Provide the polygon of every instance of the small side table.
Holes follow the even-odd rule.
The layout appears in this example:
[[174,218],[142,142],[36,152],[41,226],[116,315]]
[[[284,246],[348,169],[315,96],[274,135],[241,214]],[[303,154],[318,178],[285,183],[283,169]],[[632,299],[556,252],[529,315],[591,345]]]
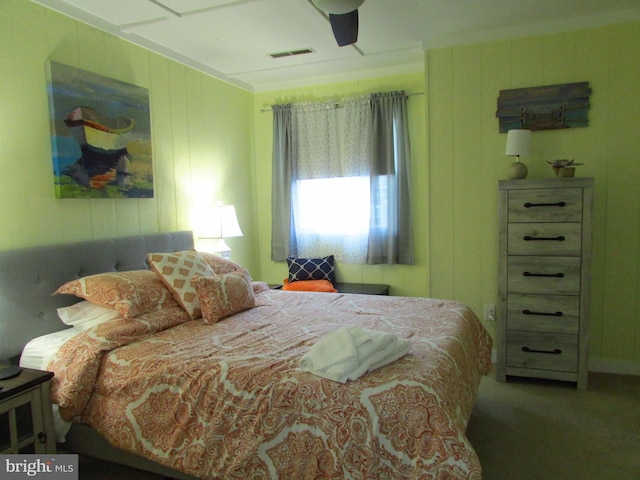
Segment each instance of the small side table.
[[[336,282],[334,286],[338,291],[338,293],[360,294],[377,295],[389,295],[390,286],[385,284],[373,284],[351,283]],[[269,284],[270,289],[282,289],[282,284]]]
[[373,295],[388,295],[390,286],[385,284],[374,284],[352,283],[344,283],[336,282],[335,287],[339,293],[364,294]]
[[42,454],[56,454],[56,448],[52,409],[49,396],[50,382],[53,376],[52,372],[23,368],[20,374],[12,378],[0,381],[0,446],[0,454],[27,454],[31,453]]

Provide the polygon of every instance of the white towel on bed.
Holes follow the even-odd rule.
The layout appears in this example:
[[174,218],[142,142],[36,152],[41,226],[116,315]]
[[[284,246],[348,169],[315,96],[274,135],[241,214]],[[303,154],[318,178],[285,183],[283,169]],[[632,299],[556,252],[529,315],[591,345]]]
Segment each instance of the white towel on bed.
[[300,360],[299,365],[301,369],[325,378],[344,383],[348,380],[355,380],[365,374],[395,361],[409,352],[409,341],[405,339],[399,339],[393,334],[352,326],[350,327],[343,327],[326,335],[315,344],[309,350]]

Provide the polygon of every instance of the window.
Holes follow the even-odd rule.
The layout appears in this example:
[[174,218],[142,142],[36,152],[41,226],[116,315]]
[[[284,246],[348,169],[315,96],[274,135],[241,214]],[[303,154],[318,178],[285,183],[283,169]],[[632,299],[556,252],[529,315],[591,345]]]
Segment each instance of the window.
[[298,232],[307,235],[313,235],[329,237],[334,236],[367,236],[369,227],[370,208],[369,177],[344,177],[320,179],[302,180],[297,181],[297,190],[295,210],[296,228]]
[[[364,96],[345,103],[345,126],[339,129],[334,104],[287,105],[274,107],[274,133],[272,211],[273,216],[272,259],[283,261],[287,256],[316,257],[334,254],[337,260],[349,263],[413,263],[411,208],[409,203],[410,155],[406,117],[406,94],[399,92]],[[338,130],[344,131],[344,145],[339,149]],[[342,157],[336,153],[343,150]]]
[[360,176],[299,180],[293,186],[293,197],[295,201],[293,207],[298,250],[298,257],[314,257],[332,254],[341,261],[349,263],[362,263],[366,257],[366,252],[370,219],[370,206],[369,177]]

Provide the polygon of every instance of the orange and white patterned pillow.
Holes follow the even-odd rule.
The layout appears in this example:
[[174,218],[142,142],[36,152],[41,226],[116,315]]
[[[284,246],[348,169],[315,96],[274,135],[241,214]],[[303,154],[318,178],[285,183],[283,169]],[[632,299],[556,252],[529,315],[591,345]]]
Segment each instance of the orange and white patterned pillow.
[[155,273],[147,270],[136,270],[134,271],[110,272],[88,276],[68,282],[57,289],[55,294],[70,294],[87,300],[92,303],[117,310],[122,316],[128,318],[169,307],[177,305],[171,294]]
[[201,317],[201,307],[195,287],[192,286],[190,282],[195,275],[210,276],[216,274],[200,255],[197,251],[183,251],[174,253],[152,253],[147,255],[147,261],[151,268],[159,277],[166,286],[171,292],[174,298],[182,307],[193,320]]
[[217,275],[221,275],[232,272],[237,271],[245,267],[231,260],[209,252],[199,252],[202,257],[209,265]]
[[239,270],[221,275],[214,275],[209,277],[199,276],[194,277],[191,282],[198,294],[202,308],[202,314],[203,322],[207,324],[213,324],[226,317],[243,311],[255,307],[256,302],[250,275],[247,269],[243,268]]

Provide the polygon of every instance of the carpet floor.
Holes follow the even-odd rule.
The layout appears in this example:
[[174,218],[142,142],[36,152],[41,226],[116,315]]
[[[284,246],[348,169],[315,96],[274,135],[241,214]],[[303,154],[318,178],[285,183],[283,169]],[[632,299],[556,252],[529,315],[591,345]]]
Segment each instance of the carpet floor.
[[[506,383],[497,382],[493,373],[482,380],[478,399],[470,420],[467,435],[477,452],[483,467],[483,480],[609,480],[640,479],[640,377],[590,373],[588,391],[578,393],[572,384],[528,379],[511,379]],[[79,478],[83,480],[160,480],[163,476],[84,457],[80,457]]]
[[512,378],[506,383],[498,383],[493,374],[482,380],[479,395],[466,433],[477,452],[483,467],[483,480],[607,480],[640,479],[640,377],[590,373],[587,391],[577,392],[571,383]]

